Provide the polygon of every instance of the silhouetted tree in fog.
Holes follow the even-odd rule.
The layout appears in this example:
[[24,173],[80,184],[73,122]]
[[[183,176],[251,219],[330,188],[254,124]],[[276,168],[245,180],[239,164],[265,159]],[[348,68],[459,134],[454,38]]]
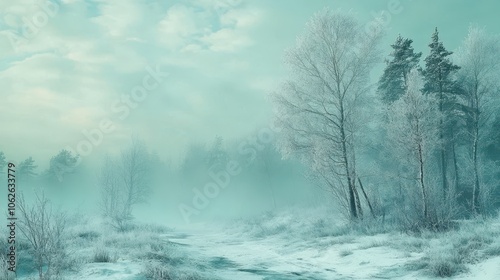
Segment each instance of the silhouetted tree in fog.
[[79,157],[78,155],[72,155],[70,151],[63,149],[55,156],[50,159],[50,165],[46,173],[49,179],[53,182],[55,181],[62,182],[65,175],[75,172],[76,165]]
[[35,165],[35,161],[31,158],[33,157],[28,157],[28,158],[18,164],[17,169],[17,175],[18,179],[22,182],[30,181],[32,179],[36,176],[35,170],[37,167],[37,165]]
[[138,204],[147,202],[150,192],[151,157],[145,145],[141,142],[134,139],[132,145],[121,153],[120,157],[116,159],[107,158],[102,169],[99,178],[99,183],[101,190],[101,208],[104,216],[110,219],[113,226],[119,230],[125,230],[132,219],[132,211],[134,206]]

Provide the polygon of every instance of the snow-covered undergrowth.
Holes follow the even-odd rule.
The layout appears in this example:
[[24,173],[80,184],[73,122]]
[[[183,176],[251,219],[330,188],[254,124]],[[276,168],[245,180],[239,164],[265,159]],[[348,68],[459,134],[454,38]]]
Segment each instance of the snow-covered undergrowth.
[[[458,230],[441,233],[433,233],[427,232],[420,237],[425,243],[418,250],[423,250],[423,257],[408,265],[409,267],[417,269],[424,269],[432,275],[442,277],[454,276],[461,273],[470,271],[470,267],[491,258],[500,256],[500,218],[495,219],[477,220],[462,222]],[[412,247],[405,247],[406,251]]]
[[[393,226],[385,225],[374,219],[354,224],[343,221],[327,209],[297,209],[299,208],[266,213],[258,217],[244,219],[222,224],[213,223],[173,230],[162,226],[147,224],[137,225],[124,232],[117,232],[98,219],[80,217],[74,217],[68,221],[63,241],[65,250],[64,257],[59,259],[61,272],[49,279],[119,279],[123,280],[170,279],[186,280],[209,279],[315,279],[319,280],[338,279],[436,279],[442,277],[452,277],[456,279],[500,279],[500,218],[457,222],[460,226],[453,231],[443,232],[422,231],[418,233],[403,233]],[[30,252],[30,245],[18,236],[18,279],[38,279]],[[0,279],[6,279],[3,265],[0,272]],[[4,239],[1,247],[5,249]]]
[[[192,280],[203,279],[217,279],[206,275],[202,272],[204,264],[198,263],[188,255],[176,244],[169,242],[165,235],[173,230],[163,226],[151,224],[136,225],[124,232],[118,232],[99,219],[84,217],[80,215],[68,219],[63,240],[65,254],[58,260],[60,271],[47,275],[45,279],[118,279],[122,280],[131,279],[153,279],[157,280],[166,279]],[[38,274],[33,265],[33,259],[30,253],[31,246],[19,235],[16,241],[18,248],[18,256],[17,279],[39,279]],[[1,266],[0,279],[7,279],[6,266]],[[2,258],[6,244],[2,238]]]
[[285,235],[289,237],[313,238],[330,237],[339,237],[369,235],[369,236],[394,231],[394,226],[387,223],[383,223],[378,220],[368,219],[359,223],[351,223],[342,218],[341,216],[330,209],[321,207],[322,208],[305,209],[303,208],[291,209],[275,212],[267,212],[259,216],[248,219],[240,219],[235,221],[235,227],[241,227],[241,231],[253,237],[260,238],[277,235]]
[[[384,224],[377,220],[368,220],[357,223],[339,222],[338,217],[325,215],[324,210],[296,210],[273,213],[268,212],[256,218],[245,220],[238,220],[233,226],[245,236],[262,239],[269,238],[279,238],[286,239],[290,243],[305,242],[309,248],[317,248],[322,251],[335,250],[341,258],[353,260],[347,265],[358,269],[360,264],[371,262],[375,267],[378,260],[380,267],[374,275],[384,275],[384,270],[395,278],[418,275],[418,277],[448,277],[460,275],[464,277],[473,273],[475,266],[485,263],[494,258],[500,260],[500,218],[489,218],[465,221],[456,221],[459,225],[456,229],[445,232],[435,232],[424,230],[418,233],[401,232],[396,226]],[[377,258],[383,257],[385,253],[397,255],[393,261],[397,268],[381,263]],[[370,277],[360,275],[347,270],[344,276],[355,277]],[[360,260],[361,254],[372,255],[372,259]],[[500,277],[500,265],[496,265],[495,275]],[[338,262],[332,259],[332,265]],[[378,251],[371,250],[378,247]]]
[[68,230],[71,232],[73,243],[69,247],[74,249],[84,261],[77,272],[67,276],[77,279],[143,279],[166,280],[175,279],[188,280],[216,279],[203,272],[205,265],[186,253],[180,245],[168,241],[166,235],[174,230],[165,227],[152,224],[137,225],[124,232],[118,232],[103,226],[103,222],[96,225],[76,225]]

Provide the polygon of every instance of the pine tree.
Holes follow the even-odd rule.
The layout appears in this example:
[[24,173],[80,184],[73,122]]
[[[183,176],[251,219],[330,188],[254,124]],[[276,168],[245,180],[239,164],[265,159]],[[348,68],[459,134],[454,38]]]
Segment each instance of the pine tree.
[[413,41],[407,38],[402,38],[400,34],[396,40],[396,42],[392,45],[393,51],[390,55],[392,60],[386,60],[387,65],[379,82],[378,89],[379,92],[382,96],[382,100],[386,103],[391,103],[399,99],[405,92],[408,86],[408,79],[410,71],[417,68],[422,52],[416,53],[411,45]]
[[436,96],[440,113],[442,117],[440,121],[440,140],[441,144],[440,153],[440,162],[442,177],[443,192],[446,194],[448,188],[447,169],[447,147],[451,144],[451,139],[445,139],[445,133],[447,130],[446,124],[451,120],[451,113],[455,103],[454,96],[457,92],[456,80],[454,76],[460,67],[452,63],[449,57],[453,52],[446,50],[442,42],[439,41],[439,35],[437,27],[432,36],[432,40],[429,45],[430,49],[430,53],[425,59],[425,68],[423,71],[424,80],[425,82],[423,92],[427,94],[432,94]]
[[79,155],[73,155],[70,151],[63,149],[55,156],[51,158],[50,162],[50,166],[46,173],[52,180],[56,179],[62,183],[64,174],[74,172],[77,165]]
[[35,165],[35,161],[34,161],[31,156],[20,163],[18,167],[18,175],[19,179],[25,180],[29,180],[33,178],[36,174],[34,171],[37,167],[37,165]]
[[225,167],[226,162],[227,164],[228,156],[224,149],[223,140],[223,138],[219,136],[216,136],[211,149],[209,152],[207,160],[208,166],[210,169],[219,170]]

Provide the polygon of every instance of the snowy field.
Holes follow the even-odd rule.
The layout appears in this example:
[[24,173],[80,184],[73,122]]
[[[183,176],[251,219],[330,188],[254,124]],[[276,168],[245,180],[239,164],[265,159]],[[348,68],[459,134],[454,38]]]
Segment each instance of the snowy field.
[[[103,279],[129,280],[152,279],[239,279],[244,280],[319,279],[440,279],[439,275],[448,276],[452,279],[500,279],[500,224],[498,219],[467,223],[459,230],[446,233],[423,232],[419,235],[389,231],[383,227],[370,225],[347,227],[329,220],[306,218],[313,213],[295,210],[275,214],[269,213],[257,218],[222,223],[198,224],[174,229],[153,225],[145,225],[120,233],[102,227],[101,221],[89,219],[75,219],[67,229],[65,267],[59,279]],[[18,279],[36,279],[37,273],[30,266],[30,258],[26,251],[21,251]]]

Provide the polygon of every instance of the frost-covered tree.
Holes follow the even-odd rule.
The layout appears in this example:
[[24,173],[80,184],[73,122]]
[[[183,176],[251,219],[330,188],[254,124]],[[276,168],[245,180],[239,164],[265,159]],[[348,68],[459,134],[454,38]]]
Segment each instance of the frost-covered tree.
[[409,73],[408,87],[405,94],[391,105],[388,110],[388,117],[389,121],[387,129],[391,147],[396,159],[406,172],[403,177],[410,181],[409,185],[417,185],[421,195],[421,214],[425,222],[429,220],[429,180],[431,172],[429,172],[429,162],[433,152],[439,140],[439,112],[436,105],[434,96],[427,95],[423,95],[421,91],[421,76],[414,70]]
[[111,221],[112,226],[119,230],[125,230],[132,219],[132,208],[138,204],[147,202],[150,192],[151,157],[144,144],[138,140],[134,140],[131,146],[122,152],[119,158],[115,159],[107,159],[99,177],[99,185],[101,189],[101,208],[103,215]]
[[42,194],[36,194],[33,205],[27,204],[22,195],[17,204],[19,216],[19,230],[28,243],[30,247],[29,253],[32,257],[32,264],[37,271],[40,280],[47,279],[59,279],[62,269],[66,264],[67,253],[63,244],[64,236],[67,220],[65,213],[53,211],[49,200]]
[[378,91],[381,95],[384,102],[389,104],[399,99],[405,92],[408,86],[408,77],[411,70],[418,68],[418,65],[422,52],[416,53],[411,45],[413,41],[407,38],[403,38],[399,35],[397,38],[395,43],[390,46],[394,49],[390,55],[392,60],[386,60],[386,66],[378,84]]
[[445,134],[451,110],[454,103],[454,95],[457,91],[456,79],[455,75],[460,67],[452,63],[449,57],[453,52],[446,50],[443,44],[439,39],[439,35],[437,27],[432,36],[432,40],[429,45],[430,49],[430,53],[425,59],[425,68],[423,72],[425,83],[423,89],[424,93],[437,96],[438,107],[441,114],[440,125],[440,138],[441,146],[439,150],[442,185],[445,194],[448,187],[448,181],[447,174],[448,170],[447,163],[447,149],[451,140]]
[[485,148],[489,143],[486,136],[496,113],[498,115],[500,108],[499,95],[500,97],[500,83],[498,79],[500,75],[500,41],[498,37],[494,36],[490,36],[482,29],[475,27],[471,27],[467,36],[459,52],[459,57],[461,65],[460,76],[461,84],[465,91],[465,96],[464,105],[468,108],[466,117],[467,121],[467,133],[470,144],[470,151],[472,163],[473,180],[472,203],[472,211],[474,214],[481,213],[480,196],[481,191],[480,166],[480,149]]
[[352,16],[326,10],[315,15],[308,24],[305,33],[298,38],[295,46],[286,52],[286,63],[291,71],[290,76],[273,95],[278,124],[282,129],[281,138],[278,144],[284,156],[296,156],[311,167],[313,173],[335,194],[346,211],[353,220],[362,216],[362,209],[358,193],[355,144],[358,134],[360,100],[368,91],[369,74],[375,63],[379,61],[377,46],[381,36],[380,32],[366,33],[363,25],[358,23]]

